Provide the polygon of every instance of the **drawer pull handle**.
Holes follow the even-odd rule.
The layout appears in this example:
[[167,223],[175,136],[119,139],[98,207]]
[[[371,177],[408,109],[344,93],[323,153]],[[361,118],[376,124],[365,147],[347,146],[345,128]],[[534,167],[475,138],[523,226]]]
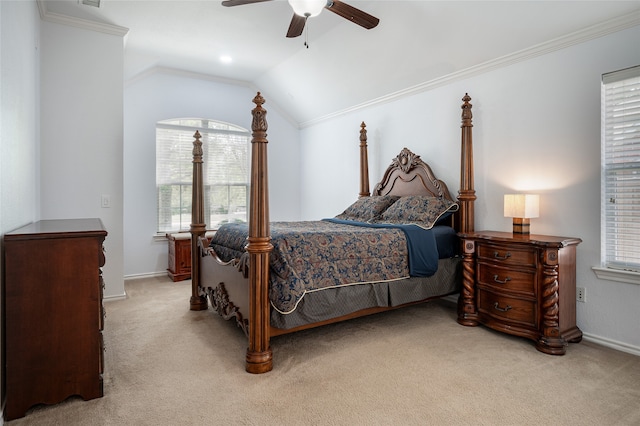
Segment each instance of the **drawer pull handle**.
[[494,282],[501,284],[505,284],[509,282],[511,279],[510,277],[506,277],[505,280],[500,280],[499,281],[498,276],[497,274],[493,276]]
[[511,257],[511,253],[510,252],[506,252],[505,256],[501,256],[500,257],[499,252],[495,251],[494,254],[494,258],[498,259],[505,260]]
[[508,305],[504,308],[500,308],[498,302],[495,302],[494,307],[497,310],[501,312],[506,312],[512,309],[513,308],[509,305]]

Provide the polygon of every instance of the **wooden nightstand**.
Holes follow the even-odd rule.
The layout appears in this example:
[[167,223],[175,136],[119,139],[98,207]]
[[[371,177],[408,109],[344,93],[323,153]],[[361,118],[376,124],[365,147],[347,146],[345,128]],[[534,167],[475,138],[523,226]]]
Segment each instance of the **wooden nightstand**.
[[[165,234],[168,242],[168,262],[167,275],[175,282],[190,279],[191,277],[191,234],[185,232],[181,233]],[[211,231],[204,234],[209,242],[214,233],[215,232]]]
[[192,278],[191,277],[191,239],[190,233],[175,233],[166,235],[168,242],[168,264],[167,273],[170,278],[175,282]]
[[559,237],[540,235],[521,235],[504,232],[483,231],[475,233],[459,234],[463,245],[463,285],[459,300],[458,313],[458,322],[463,325],[472,326],[483,324],[496,330],[528,338],[536,342],[536,348],[546,354],[563,355],[569,342],[579,342],[583,336],[576,323],[576,247],[582,241],[578,238]]

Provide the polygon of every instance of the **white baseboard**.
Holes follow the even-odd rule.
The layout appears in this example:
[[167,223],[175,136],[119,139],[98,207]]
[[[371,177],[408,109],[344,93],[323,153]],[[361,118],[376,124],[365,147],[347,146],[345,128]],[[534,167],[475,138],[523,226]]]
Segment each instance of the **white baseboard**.
[[125,281],[130,280],[149,278],[155,277],[166,276],[167,276],[167,271],[166,270],[162,271],[154,272],[138,274],[125,275],[124,278]]
[[590,342],[594,343],[617,350],[635,355],[640,357],[640,347],[632,345],[595,335],[588,333],[583,332],[583,339]]
[[[124,279],[125,281],[157,277],[166,277],[167,271],[160,271],[158,272],[149,273],[141,274],[136,274],[125,276]],[[104,296],[103,299],[104,302],[108,302],[127,299],[126,291],[123,293],[118,295]],[[0,426],[2,426],[1,422]]]
[[105,296],[104,295],[103,300],[105,302],[110,302],[118,300],[123,300],[127,298],[126,292],[123,293],[119,295]]

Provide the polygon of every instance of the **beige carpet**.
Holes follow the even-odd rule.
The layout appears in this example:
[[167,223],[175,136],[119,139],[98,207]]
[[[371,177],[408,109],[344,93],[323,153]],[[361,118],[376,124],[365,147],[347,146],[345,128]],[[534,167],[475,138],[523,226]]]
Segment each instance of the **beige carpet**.
[[484,327],[464,327],[456,323],[454,306],[440,301],[272,339],[274,371],[260,376],[243,372],[246,341],[242,332],[210,311],[189,312],[190,281],[174,283],[165,277],[126,282],[127,299],[106,304],[107,316],[104,334],[106,345],[105,397],[90,401],[72,398],[59,405],[33,408],[25,418],[6,423],[13,425],[473,425],[640,425],[640,358],[586,342],[570,345],[566,356],[548,356],[535,350],[531,341],[494,332]]

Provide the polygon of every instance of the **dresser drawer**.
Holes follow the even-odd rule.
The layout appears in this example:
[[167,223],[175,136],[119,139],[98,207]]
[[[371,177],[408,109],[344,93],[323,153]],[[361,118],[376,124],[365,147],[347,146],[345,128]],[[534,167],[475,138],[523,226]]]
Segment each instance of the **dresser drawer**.
[[522,249],[491,244],[480,244],[478,250],[478,258],[502,263],[506,265],[515,265],[535,267],[536,265],[536,251],[531,249]]
[[534,328],[537,327],[536,308],[536,303],[532,301],[523,300],[493,293],[492,292],[479,289],[478,294],[478,307],[480,312],[487,314],[501,321],[505,321]]
[[478,285],[483,286],[489,286],[496,289],[498,292],[503,291],[507,291],[519,293],[531,296],[535,296],[535,270],[525,271],[527,270],[516,270],[497,266],[490,264],[479,263],[477,275],[478,277]]

